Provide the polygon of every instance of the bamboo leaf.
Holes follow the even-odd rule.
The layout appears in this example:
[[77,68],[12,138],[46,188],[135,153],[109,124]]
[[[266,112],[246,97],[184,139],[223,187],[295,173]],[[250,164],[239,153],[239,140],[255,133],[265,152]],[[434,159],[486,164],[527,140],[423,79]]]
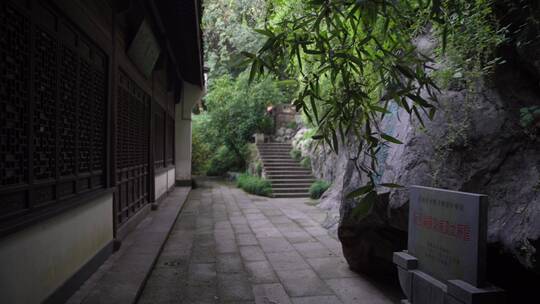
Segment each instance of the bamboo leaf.
[[274,35],[270,30],[266,29],[254,29],[255,32],[259,33],[268,37],[274,37]]
[[382,183],[384,184],[380,184],[380,186],[391,188],[404,188],[404,186],[398,184],[392,183]]
[[363,186],[347,194],[346,198],[349,199],[355,198],[363,195],[373,190],[374,188],[373,184],[370,184]]
[[353,210],[352,212],[352,216],[357,219],[361,219],[369,214],[373,207],[377,199],[377,194],[375,191],[371,191],[361,200]]
[[385,139],[387,141],[397,144],[402,144],[404,143],[399,140],[387,134],[383,133],[381,133],[381,138]]

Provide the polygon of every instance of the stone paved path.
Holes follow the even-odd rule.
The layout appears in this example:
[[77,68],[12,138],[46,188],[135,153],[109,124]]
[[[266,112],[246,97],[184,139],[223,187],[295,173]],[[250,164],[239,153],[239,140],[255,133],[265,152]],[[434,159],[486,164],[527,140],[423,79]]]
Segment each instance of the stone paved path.
[[139,303],[205,303],[318,304],[351,303],[374,304],[399,303],[395,293],[384,290],[349,270],[342,255],[340,243],[329,236],[319,223],[325,218],[324,212],[306,203],[307,199],[267,199],[249,195],[235,188],[215,182],[204,182],[203,186],[192,191],[186,204],[177,221],[140,298]]

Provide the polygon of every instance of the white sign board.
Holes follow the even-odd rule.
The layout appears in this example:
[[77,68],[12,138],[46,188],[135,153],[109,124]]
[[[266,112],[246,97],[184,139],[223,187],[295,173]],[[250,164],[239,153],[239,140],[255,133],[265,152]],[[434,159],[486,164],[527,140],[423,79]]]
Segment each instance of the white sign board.
[[451,280],[462,280],[478,287],[482,287],[485,282],[485,256],[487,232],[487,196],[483,195],[416,186],[409,187],[410,193],[408,248],[408,253],[418,258],[418,269],[442,281]]
[[128,56],[133,62],[147,78],[150,78],[155,65],[160,55],[160,49],[156,38],[154,35],[148,22],[144,20],[141,25],[128,50]]

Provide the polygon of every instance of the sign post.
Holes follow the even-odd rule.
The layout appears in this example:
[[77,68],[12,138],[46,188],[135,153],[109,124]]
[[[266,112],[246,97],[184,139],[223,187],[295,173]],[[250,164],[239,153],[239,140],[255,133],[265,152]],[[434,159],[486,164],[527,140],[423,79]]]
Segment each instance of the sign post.
[[417,186],[411,186],[409,190],[409,218],[408,251],[394,253],[394,262],[398,267],[400,283],[408,299],[402,303],[423,304],[460,304],[505,303],[503,290],[491,286],[485,281],[486,265],[487,212],[488,204],[487,196],[483,195]]

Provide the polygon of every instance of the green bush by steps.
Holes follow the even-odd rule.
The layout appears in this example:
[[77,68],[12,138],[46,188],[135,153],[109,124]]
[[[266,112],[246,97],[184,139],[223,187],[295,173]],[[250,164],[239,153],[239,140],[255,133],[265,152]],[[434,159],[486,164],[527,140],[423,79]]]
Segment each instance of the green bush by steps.
[[304,168],[306,169],[310,169],[312,168],[311,163],[311,159],[310,157],[306,157],[304,158],[300,161],[300,165]]
[[225,175],[228,171],[241,169],[242,167],[243,160],[239,158],[236,154],[231,152],[226,146],[220,146],[217,151],[211,158],[208,164],[208,168],[206,172],[207,176],[221,176]]
[[245,173],[240,175],[237,179],[237,186],[247,192],[253,194],[262,196],[271,197],[272,191],[271,183],[267,180],[254,176]]
[[320,180],[315,182],[311,185],[311,186],[309,190],[310,196],[313,199],[319,199],[323,194],[331,185],[330,183],[325,181]]
[[300,150],[293,148],[290,152],[290,154],[291,158],[295,160],[296,161],[300,161],[302,156],[302,154]]

